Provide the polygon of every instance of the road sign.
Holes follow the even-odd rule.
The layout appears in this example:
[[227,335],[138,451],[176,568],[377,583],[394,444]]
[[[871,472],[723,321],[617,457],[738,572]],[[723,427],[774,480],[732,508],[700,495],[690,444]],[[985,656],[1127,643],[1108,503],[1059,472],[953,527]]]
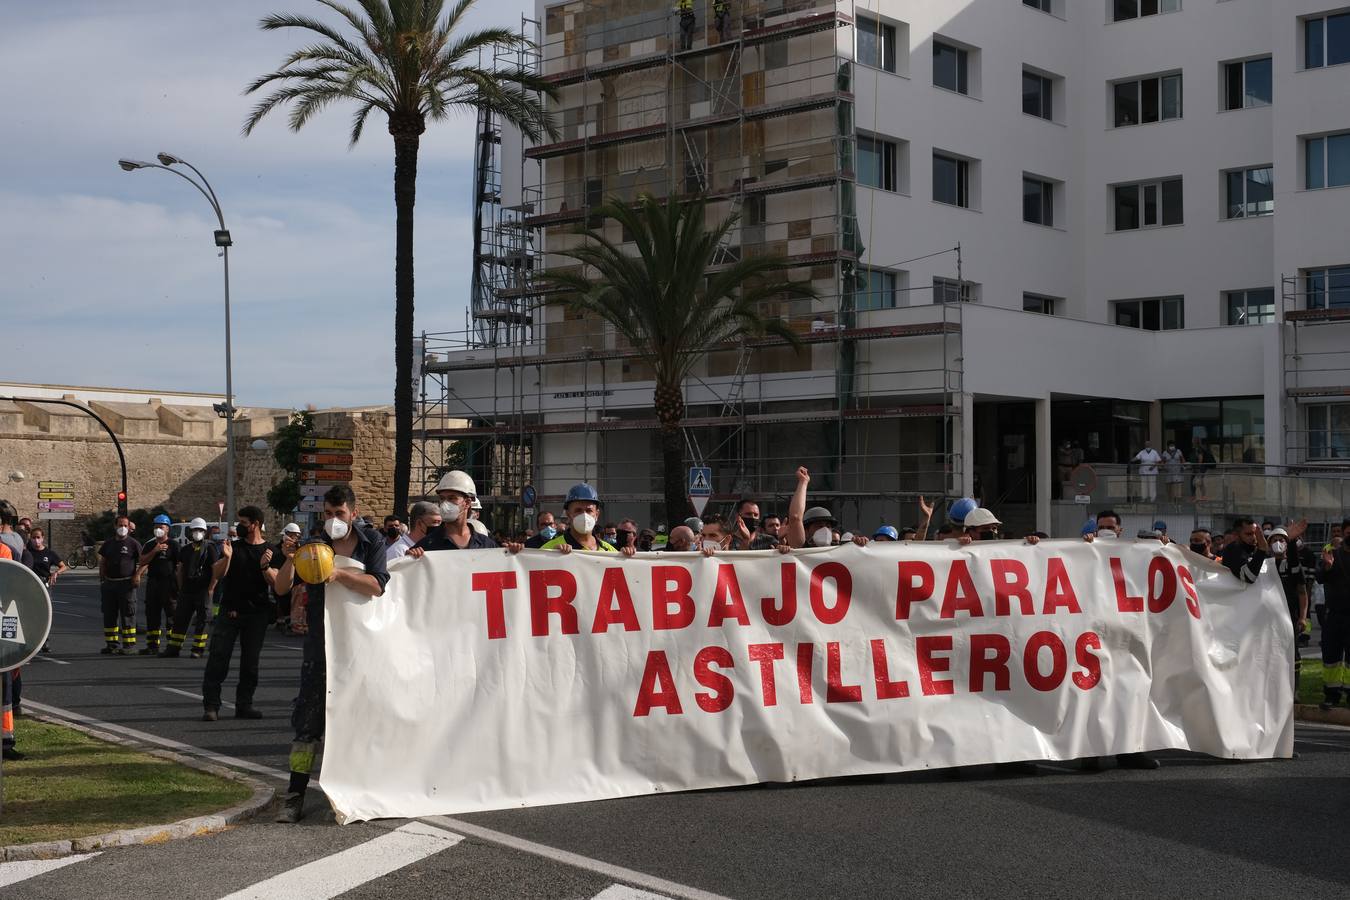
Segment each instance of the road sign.
[[329,453],[301,453],[298,461],[303,465],[325,467],[335,467],[350,468],[355,460],[351,454]]
[[218,501],[217,505],[219,514],[223,520],[225,508],[225,503],[222,501]]
[[39,500],[74,500],[74,493],[69,491],[40,491],[38,495]]
[[76,517],[74,511],[39,511],[37,518],[41,520],[72,520]]
[[300,484],[300,492],[302,497],[309,498],[321,498],[332,485],[327,484],[309,483]]
[[74,482],[46,481],[40,481],[38,485],[39,491],[73,491],[75,487]]
[[303,480],[310,481],[333,483],[348,482],[352,479],[352,472],[348,470],[325,470],[303,469],[298,473]]
[[352,450],[354,446],[353,439],[307,438],[302,438],[300,444],[302,450],[325,450],[348,451]]
[[38,502],[38,507],[39,511],[74,511],[74,500],[52,500]]
[[298,509],[301,512],[323,512],[323,500],[310,497],[301,500]]
[[11,560],[0,560],[0,671],[10,671],[29,661],[46,642],[51,625],[52,611],[49,595],[41,579],[21,563]]
[[713,475],[711,467],[691,467],[689,471],[689,493],[690,497],[701,496],[711,496]]
[[535,507],[537,498],[535,488],[531,485],[527,484],[522,490],[521,501],[521,505],[527,508],[531,508]]

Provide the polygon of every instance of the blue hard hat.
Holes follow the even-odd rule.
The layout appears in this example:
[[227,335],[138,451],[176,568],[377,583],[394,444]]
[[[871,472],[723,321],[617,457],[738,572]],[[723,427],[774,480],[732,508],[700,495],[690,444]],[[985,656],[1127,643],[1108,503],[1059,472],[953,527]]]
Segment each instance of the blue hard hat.
[[1167,522],[1160,520],[1153,522],[1153,530],[1164,532],[1168,531],[1167,530]]
[[1080,533],[1083,535],[1095,534],[1098,530],[1098,526],[1095,519],[1089,519],[1083,526]]
[[573,501],[587,501],[602,505],[599,497],[594,487],[586,483],[581,483],[573,486],[569,489],[564,502],[564,508]]
[[961,498],[953,503],[949,509],[948,516],[951,521],[958,524],[962,524],[966,516],[972,511],[978,507],[976,501],[970,498]]
[[873,538],[886,537],[895,541],[899,541],[899,535],[895,527],[888,524],[880,526],[874,533]]
[[164,514],[161,514],[154,517],[153,524],[160,525],[168,525],[172,523],[170,517]]

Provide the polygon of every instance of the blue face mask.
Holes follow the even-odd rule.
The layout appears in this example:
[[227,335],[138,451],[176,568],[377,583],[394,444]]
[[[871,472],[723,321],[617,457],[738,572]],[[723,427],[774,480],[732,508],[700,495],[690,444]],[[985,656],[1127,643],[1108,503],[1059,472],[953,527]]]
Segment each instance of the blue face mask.
[[542,527],[539,531],[540,536],[546,540],[550,540],[557,535],[556,529],[551,525]]

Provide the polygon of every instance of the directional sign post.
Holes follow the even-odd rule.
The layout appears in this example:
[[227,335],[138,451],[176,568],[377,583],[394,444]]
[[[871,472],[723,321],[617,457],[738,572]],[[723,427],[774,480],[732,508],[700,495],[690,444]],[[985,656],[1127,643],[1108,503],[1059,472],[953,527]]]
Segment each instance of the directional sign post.
[[300,444],[302,450],[344,451],[349,453],[354,447],[353,439],[306,438],[302,438]]
[[73,520],[75,516],[75,483],[66,481],[38,481],[38,518],[42,520]]
[[702,514],[712,493],[712,485],[713,475],[711,467],[691,467],[689,471],[688,493],[698,515]]

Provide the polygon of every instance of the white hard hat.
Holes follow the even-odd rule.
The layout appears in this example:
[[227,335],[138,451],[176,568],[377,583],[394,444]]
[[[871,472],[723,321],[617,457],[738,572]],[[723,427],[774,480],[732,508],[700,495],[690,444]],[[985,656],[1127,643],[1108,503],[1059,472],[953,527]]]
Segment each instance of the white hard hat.
[[442,491],[453,490],[471,497],[476,497],[477,493],[474,481],[467,473],[459,470],[453,470],[443,475],[434,490],[438,493]]
[[206,530],[207,524],[204,519],[200,517],[197,517],[190,520],[188,527],[189,530]]
[[483,508],[480,500],[475,496],[473,500],[471,505],[471,509],[478,510],[482,510]]
[[981,507],[977,507],[966,515],[963,524],[967,528],[1002,524],[994,515],[990,510]]
[[287,524],[283,529],[283,533],[294,534],[301,534],[301,527],[296,523],[292,522]]
[[1269,537],[1281,536],[1287,538],[1288,538],[1288,531],[1283,527],[1276,527],[1270,532]]

